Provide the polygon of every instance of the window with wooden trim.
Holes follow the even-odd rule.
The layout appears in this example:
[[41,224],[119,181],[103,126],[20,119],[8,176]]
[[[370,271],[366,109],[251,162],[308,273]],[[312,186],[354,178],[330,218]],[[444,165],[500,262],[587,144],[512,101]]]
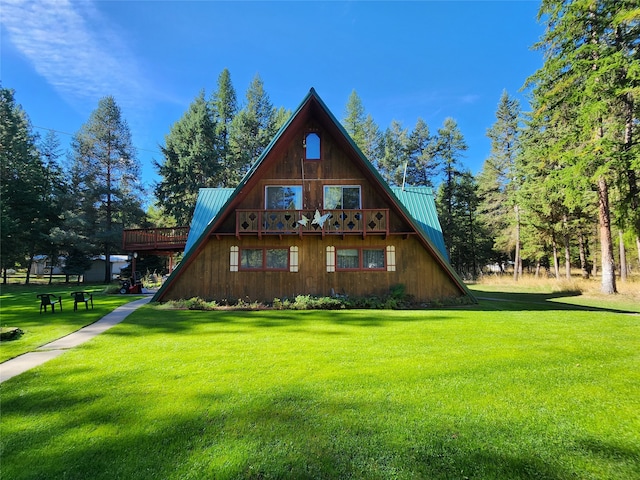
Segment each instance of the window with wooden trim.
[[311,132],[306,134],[304,143],[305,149],[305,160],[321,160],[321,150],[320,137],[317,133]]
[[242,248],[240,251],[240,270],[289,270],[289,249],[283,248]]
[[326,185],[324,188],[323,206],[325,210],[336,210],[359,209],[361,208],[361,187],[357,185]]
[[337,248],[335,251],[335,266],[336,270],[386,270],[385,259],[385,249],[381,248]]
[[288,186],[265,186],[265,210],[302,210],[302,186],[298,185],[290,185]]

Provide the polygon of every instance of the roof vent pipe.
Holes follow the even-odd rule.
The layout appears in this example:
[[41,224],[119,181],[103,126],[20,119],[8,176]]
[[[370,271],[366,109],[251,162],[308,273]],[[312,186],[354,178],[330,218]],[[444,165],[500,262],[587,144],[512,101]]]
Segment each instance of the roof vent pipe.
[[405,188],[406,175],[408,164],[407,160],[406,162],[405,160],[404,169],[403,178],[402,187],[403,192]]

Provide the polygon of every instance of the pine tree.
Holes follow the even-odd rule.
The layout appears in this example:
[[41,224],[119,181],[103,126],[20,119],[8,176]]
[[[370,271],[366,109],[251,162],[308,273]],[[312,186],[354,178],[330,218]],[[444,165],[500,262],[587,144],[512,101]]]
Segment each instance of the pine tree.
[[[521,243],[519,232],[521,224],[521,209],[516,200],[515,193],[519,187],[516,172],[516,163],[519,152],[519,131],[520,111],[519,102],[508,95],[506,91],[501,96],[496,113],[496,122],[488,129],[487,134],[491,141],[491,154],[485,161],[478,178],[481,198],[480,212],[483,223],[489,228],[495,241],[494,245],[497,252],[508,255],[514,252],[514,278],[517,280],[521,265],[520,247]],[[495,260],[500,261],[500,255]]]
[[458,176],[461,175],[460,169],[462,153],[467,150],[467,146],[463,136],[458,127],[456,122],[451,118],[447,118],[439,130],[435,146],[434,156],[441,166],[442,178],[440,201],[440,218],[446,247],[450,256],[452,246],[452,234],[454,221],[453,212],[455,185]]
[[382,135],[378,126],[370,114],[366,114],[365,109],[360,98],[355,90],[353,90],[348,100],[345,110],[345,115],[342,123],[347,132],[369,161],[376,167],[383,154],[382,149]]
[[60,142],[55,132],[50,130],[39,144],[39,152],[45,169],[46,201],[46,209],[43,213],[47,219],[48,225],[43,229],[42,246],[40,253],[45,253],[49,256],[52,267],[49,273],[49,282],[51,285],[53,278],[53,267],[57,265],[61,246],[56,243],[52,237],[52,232],[60,230],[64,225],[63,209],[65,208],[69,187],[69,178],[63,171],[59,161],[62,156]]
[[365,144],[365,133],[364,126],[366,119],[364,107],[360,98],[355,90],[353,90],[350,95],[345,108],[345,115],[342,122],[345,129],[349,134],[353,140],[360,148],[362,151]]
[[560,131],[571,135],[559,139],[565,150],[558,156],[566,179],[586,179],[597,195],[602,267],[602,292],[616,293],[615,269],[611,231],[611,213],[610,200],[611,190],[627,168],[623,154],[629,117],[636,114],[620,106],[638,93],[637,67],[638,61],[638,3],[631,0],[596,0],[585,2],[569,2],[561,0],[544,0],[538,14],[548,27],[537,47],[545,53],[545,64],[529,80],[536,109],[533,114],[546,120],[539,123],[544,130],[550,125],[560,127]]
[[180,120],[174,124],[165,139],[165,145],[161,147],[164,158],[163,164],[155,163],[162,180],[155,186],[155,194],[164,211],[175,218],[182,226],[189,223],[200,188],[220,186],[219,176],[223,168],[220,164],[221,153],[218,142],[220,138],[216,133],[216,126],[203,90],[191,104]]
[[407,129],[404,128],[400,122],[393,120],[390,126],[383,135],[382,148],[383,155],[378,163],[378,168],[382,176],[390,185],[403,185],[404,173],[409,161],[409,135]]
[[84,170],[79,162],[74,162],[71,166],[67,180],[67,188],[59,199],[59,208],[62,221],[61,226],[53,228],[49,235],[51,243],[65,259],[63,270],[67,277],[67,283],[70,275],[77,275],[79,280],[80,276],[91,267],[91,257],[100,253],[99,237],[94,234],[97,221],[97,214],[94,208],[85,208],[87,198],[91,198],[90,187],[84,180]]
[[408,154],[408,162],[406,174],[406,182],[412,185],[429,186],[434,188],[434,180],[440,167],[435,154],[437,138],[430,134],[429,127],[423,119],[418,118],[416,125],[411,133],[409,134],[407,146]]
[[264,85],[259,75],[255,75],[246,93],[246,104],[233,119],[230,135],[230,143],[234,165],[234,169],[229,175],[231,184],[237,185],[253,164],[258,159],[277,132],[278,127],[277,120],[277,112],[264,89]]
[[6,282],[6,270],[17,265],[25,265],[25,259],[33,257],[36,248],[42,245],[44,239],[48,232],[50,215],[46,168],[39,155],[37,148],[38,137],[33,132],[27,114],[15,100],[15,94],[13,90],[0,87],[0,233],[1,237],[0,266],[3,270],[3,282]]
[[139,168],[128,125],[113,97],[107,96],[100,100],[96,109],[74,137],[72,143],[73,156],[80,185],[84,187],[83,208],[93,213],[94,243],[98,244],[105,256],[105,283],[111,282],[110,259],[111,252],[120,245],[123,224],[133,218],[141,218],[143,214],[140,195],[142,188],[140,184]]
[[230,138],[233,120],[238,111],[237,98],[236,93],[231,81],[231,77],[228,69],[224,69],[218,77],[217,91],[212,96],[210,103],[214,121],[218,147],[220,154],[220,168],[218,174],[217,186],[224,187],[236,186],[230,182],[235,175],[236,167],[231,149]]
[[[480,266],[485,264],[490,258],[491,242],[485,228],[478,220],[478,186],[471,172],[465,171],[455,177],[453,182],[451,194],[452,212],[452,220],[449,231],[450,245],[450,262],[456,271],[467,278],[476,278],[480,271]],[[438,193],[438,203],[440,212],[446,203],[444,198],[445,192],[444,184],[442,184]]]

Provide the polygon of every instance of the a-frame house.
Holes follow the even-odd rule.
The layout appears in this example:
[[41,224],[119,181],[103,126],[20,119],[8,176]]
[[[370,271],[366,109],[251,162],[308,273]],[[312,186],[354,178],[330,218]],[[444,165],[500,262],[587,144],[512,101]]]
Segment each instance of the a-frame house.
[[394,285],[403,284],[406,292],[419,302],[456,297],[473,297],[448,262],[431,192],[428,188],[390,188],[312,88],[298,108],[278,133],[236,189],[201,189],[183,259],[154,297],[154,301],[198,297],[209,300],[244,300],[270,302],[275,298],[292,298],[300,294],[323,296],[342,294],[353,296],[386,295]]

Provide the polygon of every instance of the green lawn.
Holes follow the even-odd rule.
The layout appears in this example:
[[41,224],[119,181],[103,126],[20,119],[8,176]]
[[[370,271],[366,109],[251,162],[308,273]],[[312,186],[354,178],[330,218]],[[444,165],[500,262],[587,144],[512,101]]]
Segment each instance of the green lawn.
[[[141,297],[115,294],[109,295],[102,293],[105,289],[104,285],[95,286],[73,285],[34,286],[2,285],[0,289],[0,327],[19,327],[24,333],[19,339],[0,342],[0,362],[4,361],[35,349],[58,338],[65,336],[87,325],[95,322],[119,306]],[[62,313],[56,303],[56,314],[51,314],[51,309],[40,314],[40,301],[36,296],[41,293],[51,293],[62,297]],[[94,303],[94,309],[86,311],[83,303],[77,312],[73,310],[73,299],[69,293],[82,290],[92,292]]]
[[372,479],[640,479],[640,317],[613,306],[570,307],[554,294],[517,295],[476,289],[476,295],[501,299],[481,302],[479,306],[426,311],[166,311],[149,304],[97,338],[36,369],[13,378],[1,385],[1,466],[3,479],[43,479],[363,478]]

